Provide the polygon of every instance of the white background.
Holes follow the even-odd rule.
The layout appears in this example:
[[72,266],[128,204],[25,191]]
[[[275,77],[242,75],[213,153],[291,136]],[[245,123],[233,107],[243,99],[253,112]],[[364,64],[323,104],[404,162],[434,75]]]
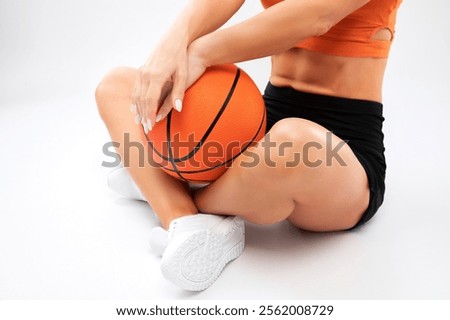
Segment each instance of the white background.
[[[140,66],[186,1],[100,0],[59,1],[1,0],[0,5],[0,268],[0,299],[129,299],[433,299],[450,299],[449,226],[450,222],[448,150],[450,138],[449,122],[450,118],[449,104],[450,67],[448,62],[450,21],[447,16],[450,6],[447,1],[405,1],[399,11],[396,37],[386,75],[384,97],[386,154],[388,162],[387,192],[384,206],[370,223],[355,232],[324,234],[301,232],[284,223],[268,227],[247,224],[247,247],[242,256],[227,267],[216,283],[206,291],[196,294],[183,292],[163,279],[159,270],[159,259],[150,252],[147,245],[148,231],[158,223],[147,205],[120,198],[106,188],[107,169],[101,167],[103,145],[109,139],[95,109],[94,94],[96,84],[108,70],[117,65]],[[241,64],[263,91],[269,71],[268,58]],[[239,21],[262,10],[260,2],[249,0],[231,22]]]

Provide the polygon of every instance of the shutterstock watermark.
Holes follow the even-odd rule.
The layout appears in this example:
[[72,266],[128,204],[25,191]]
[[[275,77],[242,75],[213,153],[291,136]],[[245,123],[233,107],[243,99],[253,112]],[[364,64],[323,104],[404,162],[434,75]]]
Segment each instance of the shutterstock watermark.
[[[182,140],[178,134],[174,135],[173,140],[160,142],[156,146],[151,142],[142,143],[137,141],[131,141],[128,133],[124,133],[123,146],[118,142],[108,142],[103,145],[103,154],[109,159],[102,162],[102,166],[110,168],[115,167],[121,164],[125,167],[129,167],[132,160],[142,167],[149,165],[157,167],[167,166],[171,163],[176,165],[178,169],[189,167],[190,169],[221,166],[232,167],[235,163],[234,159],[241,155],[239,165],[248,168],[255,167],[263,163],[269,167],[283,166],[289,168],[303,165],[307,167],[314,168],[324,165],[331,166],[335,162],[341,166],[348,166],[339,153],[348,142],[340,140],[333,144],[335,138],[331,132],[326,132],[325,141],[321,142],[315,141],[304,142],[300,144],[293,141],[272,141],[269,133],[265,135],[263,139],[258,142],[249,141],[245,142],[233,141],[225,145],[213,140],[209,141],[196,140],[192,134]],[[115,149],[123,149],[123,159]]]

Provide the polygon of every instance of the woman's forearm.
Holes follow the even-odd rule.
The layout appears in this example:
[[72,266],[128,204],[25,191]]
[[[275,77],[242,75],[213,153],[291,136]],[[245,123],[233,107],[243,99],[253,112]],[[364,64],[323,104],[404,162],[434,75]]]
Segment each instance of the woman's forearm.
[[224,63],[232,63],[270,56],[287,50],[306,38],[323,34],[332,26],[349,14],[368,2],[368,0],[285,0],[248,20],[226,29],[219,30],[204,36],[195,41],[192,45],[207,66]]
[[177,41],[182,42],[187,46],[196,39],[217,29],[230,19],[237,10],[241,7],[245,0],[227,0],[223,1],[209,0],[190,0],[182,11],[180,15],[166,33],[164,38],[170,41]]

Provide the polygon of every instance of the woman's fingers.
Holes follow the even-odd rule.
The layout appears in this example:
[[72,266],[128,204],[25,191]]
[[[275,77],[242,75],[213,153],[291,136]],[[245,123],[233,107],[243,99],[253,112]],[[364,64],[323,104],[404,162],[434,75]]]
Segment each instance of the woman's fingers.
[[130,110],[133,114],[135,118],[134,119],[136,124],[139,124],[141,120],[140,114],[137,105],[138,95],[137,90],[138,84],[140,87],[140,77],[139,74],[135,81],[134,87],[132,95],[131,102]]
[[145,65],[140,68],[140,72],[139,83],[137,87],[138,94],[137,103],[137,107],[139,115],[135,120],[137,123],[139,120],[146,134],[151,129],[152,125],[150,121],[148,116],[149,112],[149,99],[148,95],[149,87],[152,82],[150,78],[151,76],[147,66]]
[[156,114],[158,107],[159,102],[161,99],[161,95],[163,91],[163,84],[160,79],[154,79],[156,80],[151,79],[150,84],[145,95],[145,103],[144,112],[142,116],[144,123],[144,129],[147,133],[151,130],[154,125],[156,121]]
[[173,108],[173,104],[171,100],[171,97],[168,97],[164,102],[163,104],[157,113],[155,120],[157,122],[159,122],[164,119]]
[[144,71],[145,66],[140,66],[139,71],[138,77],[136,81],[135,88],[135,102],[137,114],[138,116],[135,117],[135,120],[136,124],[141,124],[145,130],[144,122],[143,120],[145,112],[145,100],[143,96],[145,97],[146,87],[146,83],[148,83],[145,76]]
[[185,74],[179,71],[178,71],[174,77],[174,83],[167,83],[163,88],[163,95],[161,95],[163,102],[156,115],[155,122],[158,122],[164,119],[172,109],[174,109],[181,113],[182,107],[182,102],[184,97],[186,78]]
[[182,108],[182,103],[184,96],[185,91],[186,89],[186,85],[187,77],[186,68],[182,67],[184,68],[179,68],[177,69],[175,74],[173,88],[171,93],[172,103],[173,108],[179,112],[181,112]]

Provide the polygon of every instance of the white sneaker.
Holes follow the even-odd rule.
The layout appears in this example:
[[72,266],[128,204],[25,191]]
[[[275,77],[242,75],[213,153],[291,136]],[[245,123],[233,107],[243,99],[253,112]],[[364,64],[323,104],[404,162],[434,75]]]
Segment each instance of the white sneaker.
[[[126,168],[119,166],[111,171],[108,176],[108,184],[109,188],[126,198],[136,200],[142,201],[146,201],[146,200],[139,188],[129,174]],[[189,187],[193,190],[205,187],[210,183],[193,183],[189,182]]]
[[162,257],[161,266],[161,270],[164,277],[181,288],[192,291],[200,291],[205,289],[211,285],[218,277],[227,263],[239,257],[243,251],[245,243],[245,231],[244,222],[241,218],[233,216],[222,216],[206,214],[197,214],[176,219],[172,221],[169,227],[169,234],[168,245]]
[[110,189],[123,196],[130,199],[142,201],[146,201],[145,198],[138,187],[133,180],[129,174],[126,168],[122,167],[123,166],[118,166],[109,173],[107,182]]

